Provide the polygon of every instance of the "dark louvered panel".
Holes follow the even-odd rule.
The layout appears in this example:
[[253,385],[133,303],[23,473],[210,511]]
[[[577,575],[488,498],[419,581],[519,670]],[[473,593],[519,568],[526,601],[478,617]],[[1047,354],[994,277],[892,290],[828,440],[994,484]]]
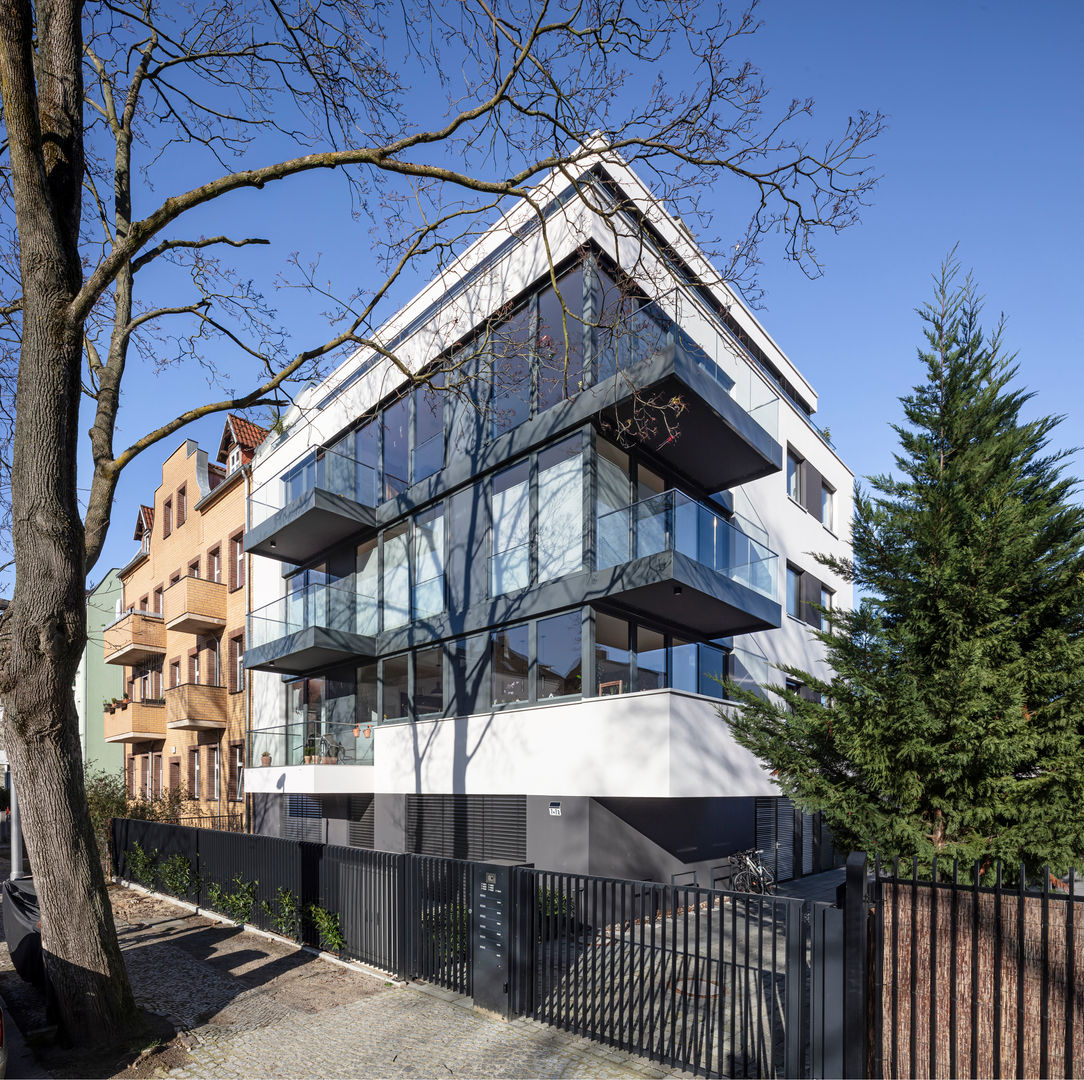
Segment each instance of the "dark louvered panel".
[[526,856],[526,796],[411,795],[407,797],[407,847],[413,853],[450,858],[462,858],[475,860],[498,859],[524,860]]
[[348,806],[349,828],[349,844],[353,847],[371,849],[375,848],[375,834],[374,823],[375,801],[373,794],[350,795]]
[[321,803],[316,799],[302,794],[290,794],[285,797],[283,808],[282,835],[285,839],[314,842],[322,842],[324,838]]
[[526,857],[526,796],[485,796],[484,800],[485,818],[484,823],[485,853],[484,858],[506,859],[524,861]]
[[762,851],[765,864],[771,869],[777,881],[789,880],[795,876],[795,812],[793,804],[789,799],[778,797],[774,798],[757,798],[755,809],[755,846]]
[[807,875],[813,873],[814,863],[814,831],[816,824],[816,818],[814,814],[802,813],[802,874]]

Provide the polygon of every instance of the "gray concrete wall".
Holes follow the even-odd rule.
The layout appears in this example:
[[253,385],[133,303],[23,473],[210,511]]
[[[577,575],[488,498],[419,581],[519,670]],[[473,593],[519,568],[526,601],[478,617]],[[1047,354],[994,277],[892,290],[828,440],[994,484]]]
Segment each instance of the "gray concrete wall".
[[[527,860],[537,868],[583,874],[588,864],[589,842],[589,805],[591,800],[586,797],[552,797],[528,796],[527,801]],[[554,802],[559,804],[560,816],[550,814],[550,805]]]

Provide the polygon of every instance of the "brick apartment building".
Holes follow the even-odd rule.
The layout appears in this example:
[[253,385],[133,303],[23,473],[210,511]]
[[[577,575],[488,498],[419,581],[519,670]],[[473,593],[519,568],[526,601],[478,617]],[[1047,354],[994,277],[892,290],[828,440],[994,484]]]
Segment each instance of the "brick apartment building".
[[103,703],[106,743],[124,743],[126,784],[130,796],[159,797],[166,789],[181,789],[188,817],[212,818],[243,813],[246,712],[244,660],[247,581],[242,541],[250,460],[267,431],[232,413],[227,417],[215,464],[194,440],[187,440],[163,462],[161,483],[151,505],[139,506],[134,536],[140,551],[119,572],[124,591],[118,618],[104,630],[105,662],[124,667],[125,698]]

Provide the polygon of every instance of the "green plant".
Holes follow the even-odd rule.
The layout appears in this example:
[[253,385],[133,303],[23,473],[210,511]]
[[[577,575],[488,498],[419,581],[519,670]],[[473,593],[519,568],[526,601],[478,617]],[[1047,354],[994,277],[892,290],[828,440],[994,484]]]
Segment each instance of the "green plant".
[[155,884],[158,850],[154,849],[149,855],[137,840],[128,852],[127,866],[130,879],[148,888],[153,888]]
[[258,881],[246,882],[239,873],[232,880],[233,890],[227,892],[215,883],[211,883],[208,890],[212,906],[233,921],[239,923],[250,922],[255,902],[255,897]]
[[273,909],[270,902],[263,900],[260,905],[268,920],[273,931],[283,936],[299,940],[301,936],[301,909],[297,898],[290,890],[281,886],[277,888],[276,898],[277,910]]
[[330,912],[318,905],[309,905],[307,912],[311,923],[318,933],[320,947],[326,950],[337,953],[342,951],[345,946],[346,942],[341,930],[339,914]]
[[101,769],[87,767],[84,780],[88,808],[102,863],[107,866],[110,853],[110,819],[128,816],[128,799],[122,770],[113,774]]
[[428,947],[444,960],[451,961],[461,960],[467,957],[470,941],[468,911],[462,903],[455,902],[433,907],[421,913],[421,927],[423,932],[430,940]]
[[161,882],[166,891],[178,897],[187,897],[194,891],[196,884],[189,859],[183,854],[178,852],[168,857],[162,864],[160,871]]

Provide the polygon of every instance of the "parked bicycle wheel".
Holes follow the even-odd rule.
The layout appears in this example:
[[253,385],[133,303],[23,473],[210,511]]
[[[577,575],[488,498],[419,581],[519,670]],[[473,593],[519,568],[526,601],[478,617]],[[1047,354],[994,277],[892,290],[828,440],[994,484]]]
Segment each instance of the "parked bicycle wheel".
[[734,876],[732,882],[732,887],[733,891],[751,893],[760,891],[756,886],[755,878],[751,871],[747,870],[740,870]]

